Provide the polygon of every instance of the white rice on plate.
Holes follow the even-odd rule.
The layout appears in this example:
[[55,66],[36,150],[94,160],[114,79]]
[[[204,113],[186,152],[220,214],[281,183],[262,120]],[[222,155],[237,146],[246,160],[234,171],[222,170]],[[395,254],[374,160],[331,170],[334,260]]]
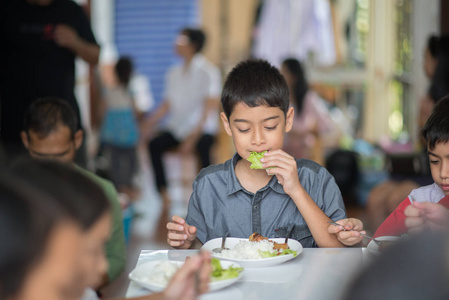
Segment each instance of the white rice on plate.
[[162,261],[154,267],[152,271],[146,278],[141,279],[158,285],[167,286],[169,282],[179,268],[180,267],[176,264],[169,261]]
[[221,254],[217,254],[217,256],[222,256],[223,258],[238,259],[262,259],[260,252],[264,252],[268,251],[272,253],[277,252],[277,251],[273,249],[273,242],[269,242],[268,240],[263,240],[259,242],[254,242],[242,240],[238,242],[234,248],[229,250],[222,250]]

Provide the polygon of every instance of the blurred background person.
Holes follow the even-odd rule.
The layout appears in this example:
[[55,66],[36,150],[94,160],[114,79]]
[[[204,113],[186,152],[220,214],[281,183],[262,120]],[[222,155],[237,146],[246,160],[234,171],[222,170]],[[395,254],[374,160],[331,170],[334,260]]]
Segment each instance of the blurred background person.
[[168,208],[171,202],[168,193],[166,175],[162,157],[167,150],[175,148],[182,154],[193,153],[199,154],[202,167],[206,167],[211,163],[210,152],[218,126],[218,109],[221,90],[221,76],[219,70],[200,53],[206,41],[206,37],[203,31],[199,29],[185,28],[179,34],[176,40],[176,52],[183,60],[182,64],[173,67],[168,71],[165,83],[165,97],[159,108],[145,120],[143,126],[144,136],[156,129],[156,125],[168,114],[167,124],[157,136],[152,138],[149,143],[149,148],[156,186],[162,198],[164,208]]
[[296,58],[288,58],[282,62],[281,71],[288,85],[290,93],[290,102],[295,110],[295,116],[292,129],[286,136],[284,144],[284,150],[296,158],[302,158],[311,159],[323,165],[324,152],[322,140],[325,134],[330,133],[335,127],[326,105],[316,92],[309,87],[305,73],[301,64]]
[[133,200],[137,198],[138,192],[134,184],[133,180],[137,170],[137,147],[139,140],[139,126],[138,121],[142,114],[136,107],[129,85],[133,70],[133,64],[130,58],[126,57],[121,57],[115,65],[116,85],[112,87],[105,87],[104,104],[104,115],[100,138],[101,151],[108,162],[108,173],[118,192],[125,193]]
[[77,119],[75,113],[66,101],[56,98],[41,98],[31,104],[24,118],[24,129],[21,133],[23,143],[32,158],[40,159],[53,160],[72,165],[81,173],[92,181],[102,189],[109,201],[112,208],[113,217],[112,230],[106,245],[106,254],[108,261],[108,270],[104,272],[102,286],[114,281],[124,269],[126,256],[122,211],[116,190],[113,185],[109,180],[102,178],[93,173],[74,164],[75,153],[80,147],[83,136],[83,132],[77,126]]
[[[74,93],[75,79],[75,58],[79,57],[91,64],[97,64],[100,50],[91,30],[89,22],[82,8],[72,0],[26,0],[12,1],[8,0],[3,2],[0,11],[0,43],[5,46],[0,47],[0,62],[1,140],[8,155],[13,156],[25,152],[20,140],[20,134],[22,122],[25,112],[30,103],[39,97],[52,96],[65,99],[75,111],[80,129],[81,123],[79,107]],[[83,146],[77,157],[77,162],[86,167],[86,154]]]

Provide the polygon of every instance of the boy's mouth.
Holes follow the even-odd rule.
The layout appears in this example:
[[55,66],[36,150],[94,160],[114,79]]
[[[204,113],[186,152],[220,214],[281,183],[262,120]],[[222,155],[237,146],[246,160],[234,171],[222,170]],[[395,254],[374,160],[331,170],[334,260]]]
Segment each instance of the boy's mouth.
[[441,189],[446,192],[449,192],[449,185],[447,184],[440,184]]

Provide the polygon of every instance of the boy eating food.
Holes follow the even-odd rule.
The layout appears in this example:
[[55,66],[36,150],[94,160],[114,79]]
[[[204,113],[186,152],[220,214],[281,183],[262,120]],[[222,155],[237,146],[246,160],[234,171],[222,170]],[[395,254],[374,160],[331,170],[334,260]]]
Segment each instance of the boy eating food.
[[[328,232],[328,221],[345,218],[346,214],[340,191],[334,179],[327,170],[315,162],[303,159],[297,160],[282,150],[285,133],[291,130],[295,110],[289,106],[289,92],[286,82],[278,70],[267,62],[262,60],[249,60],[239,64],[230,72],[224,86],[221,99],[223,110],[220,117],[226,132],[232,138],[237,154],[223,164],[210,166],[201,171],[194,182],[186,219],[174,215],[167,225],[168,232],[167,241],[172,247],[184,249],[192,248],[197,241],[204,243],[214,238],[225,236],[247,238],[255,231],[267,237],[286,237],[289,228],[294,225],[291,237],[301,242],[303,247],[339,247],[343,246],[334,234]],[[248,161],[255,151],[261,159],[255,163],[260,165],[254,169],[250,167],[252,162]]]
[[395,236],[411,231],[415,231],[417,226],[421,232],[424,229],[434,229],[443,228],[448,229],[449,221],[449,123],[449,98],[444,98],[435,105],[433,112],[422,129],[421,134],[426,141],[431,173],[434,183],[430,185],[421,187],[413,190],[410,194],[388,217],[375,232],[374,237],[383,236]]

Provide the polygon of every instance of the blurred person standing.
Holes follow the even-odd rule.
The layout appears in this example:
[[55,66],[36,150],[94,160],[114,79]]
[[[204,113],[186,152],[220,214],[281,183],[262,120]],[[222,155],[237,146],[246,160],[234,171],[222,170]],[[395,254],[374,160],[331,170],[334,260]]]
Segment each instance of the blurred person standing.
[[290,97],[290,105],[295,108],[295,117],[292,129],[286,136],[286,140],[284,146],[285,151],[289,153],[296,158],[302,158],[311,159],[321,164],[323,163],[323,152],[321,141],[324,135],[331,132],[334,127],[330,114],[326,106],[316,92],[310,89],[301,63],[296,58],[289,58],[284,60],[281,66],[281,72],[285,79],[289,87]]
[[165,85],[165,97],[159,108],[145,120],[143,125],[144,137],[153,130],[158,122],[165,116],[169,114],[166,126],[157,136],[151,139],[149,147],[157,188],[161,195],[165,209],[169,207],[170,201],[167,190],[167,183],[162,158],[163,154],[168,150],[176,147],[183,154],[195,152],[200,156],[202,167],[210,165],[210,152],[218,126],[218,111],[221,88],[221,75],[217,67],[210,63],[201,53],[206,40],[205,35],[201,29],[186,28],[181,31],[176,40],[176,53],[184,60],[182,64],[172,67],[167,73]]
[[[91,30],[88,19],[80,6],[73,1],[67,0],[4,0],[0,6],[0,60],[0,80],[1,128],[0,137],[8,155],[12,156],[26,151],[21,144],[20,135],[23,117],[27,108],[32,101],[40,97],[50,96],[57,97],[67,100],[76,113],[80,129],[81,127],[79,108],[74,94],[75,76],[75,58],[79,57],[91,64],[97,63],[100,49]],[[85,153],[79,152],[77,162],[85,165]]]
[[121,57],[116,64],[114,69],[117,85],[106,89],[104,100],[105,110],[105,114],[101,131],[101,142],[103,146],[103,151],[109,162],[109,172],[111,179],[118,191],[127,194],[131,199],[135,199],[137,190],[133,185],[133,178],[137,169],[137,155],[136,150],[139,139],[139,134],[138,121],[140,114],[137,110],[133,97],[130,92],[129,85],[133,70],[133,65],[131,59],[127,57]]

